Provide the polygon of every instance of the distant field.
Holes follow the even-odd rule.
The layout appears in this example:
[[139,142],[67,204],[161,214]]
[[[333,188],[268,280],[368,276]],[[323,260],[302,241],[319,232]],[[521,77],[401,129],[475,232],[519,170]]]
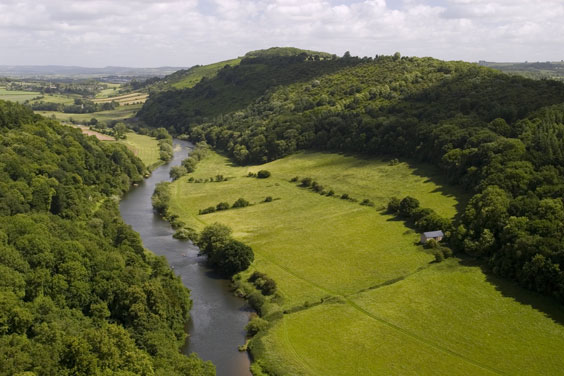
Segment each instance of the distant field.
[[42,94],[44,95],[39,94],[42,98],[35,100],[31,101],[31,103],[34,103],[42,101],[45,102],[57,103],[68,104],[73,104],[75,98],[80,98],[80,96],[76,95],[71,95],[49,94]]
[[109,88],[100,91],[96,96],[96,98],[105,98],[116,94],[121,85],[120,84],[110,83],[105,83],[108,87]]
[[38,92],[22,91],[18,91],[6,90],[5,87],[0,87],[0,100],[4,100],[16,102],[21,103],[25,102],[26,100],[30,100],[42,94]]
[[196,85],[204,77],[208,78],[213,76],[222,68],[226,65],[236,66],[240,63],[241,59],[234,59],[207,65],[190,68],[186,74],[176,82],[172,83],[171,87],[178,89],[190,88]]
[[94,99],[94,103],[105,103],[115,101],[122,105],[136,104],[145,102],[148,96],[148,93],[132,93],[124,95],[104,98],[100,98]]
[[82,114],[72,114],[50,111],[35,111],[44,116],[51,117],[54,115],[56,119],[69,122],[71,118],[78,122],[87,123],[90,119],[95,118],[99,121],[121,120],[133,117],[143,105],[136,105],[120,106],[113,110]]
[[[546,299],[485,275],[480,268],[457,259],[451,259],[439,264],[417,244],[418,234],[379,210],[391,196],[413,196],[442,215],[452,217],[466,196],[459,191],[443,185],[435,170],[427,166],[404,163],[390,167],[386,161],[320,153],[301,153],[261,166],[237,167],[224,157],[212,153],[191,176],[202,179],[221,174],[230,179],[226,182],[188,183],[185,177],[173,183],[171,209],[181,220],[198,229],[213,222],[225,223],[234,229],[234,236],[253,247],[256,259],[253,268],[265,272],[278,282],[278,295],[265,308],[270,317],[277,317],[269,330],[252,341],[253,355],[269,369],[280,375],[479,375],[498,374],[551,375],[560,373],[564,366],[564,348],[563,311]],[[375,202],[375,208],[317,194],[288,182],[293,176],[310,177],[337,194],[347,193],[358,200],[368,198]],[[231,204],[240,196],[249,200],[253,206],[197,216],[198,210],[225,201]],[[268,169],[273,175],[267,179],[245,177],[249,171],[256,172],[261,169]],[[552,318],[529,306],[551,308]],[[261,203],[266,196],[273,196],[274,202]],[[515,296],[529,304],[523,304],[510,296]]]
[[155,138],[130,132],[126,134],[127,138],[124,140],[120,140],[120,142],[125,144],[133,151],[135,155],[139,157],[147,167],[153,167],[161,162],[160,157],[160,151],[159,147],[158,142]]

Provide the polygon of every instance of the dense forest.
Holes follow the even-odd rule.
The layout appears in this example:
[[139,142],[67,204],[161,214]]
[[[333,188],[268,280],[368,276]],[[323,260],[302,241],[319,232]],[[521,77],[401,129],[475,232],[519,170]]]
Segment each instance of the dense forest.
[[454,249],[483,259],[494,273],[518,281],[521,285],[564,301],[564,228],[564,83],[548,80],[534,80],[504,74],[495,70],[464,62],[445,62],[430,58],[403,57],[399,54],[369,58],[356,58],[347,53],[341,58],[316,58],[305,53],[288,56],[269,54],[246,56],[237,67],[226,66],[213,78],[204,79],[194,88],[164,92],[151,96],[139,114],[140,119],[152,125],[164,126],[176,133],[187,133],[194,142],[203,141],[227,153],[240,164],[261,163],[280,158],[302,148],[408,158],[432,163],[441,168],[452,183],[463,185],[473,195],[445,239]]
[[148,253],[143,247],[139,235],[121,220],[116,199],[144,176],[145,167],[127,148],[117,143],[102,143],[94,138],[82,135],[80,131],[34,114],[29,108],[0,100],[0,375],[215,375],[213,365],[203,362],[194,355],[187,357],[179,352],[185,341],[185,326],[191,305],[189,293],[170,269],[165,259]]

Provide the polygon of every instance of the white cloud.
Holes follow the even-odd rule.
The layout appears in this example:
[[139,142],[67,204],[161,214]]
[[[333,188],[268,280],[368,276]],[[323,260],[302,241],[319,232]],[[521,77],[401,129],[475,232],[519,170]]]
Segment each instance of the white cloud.
[[287,0],[93,0],[0,0],[0,64],[67,64],[96,66],[111,65],[145,66],[168,65],[188,66],[231,58],[251,50],[273,46],[294,46],[340,54],[348,49],[354,55],[390,54],[399,50],[403,55],[433,56],[446,59],[514,61],[559,60],[564,58],[560,43],[564,38],[564,3],[560,0],[533,2],[526,0]]

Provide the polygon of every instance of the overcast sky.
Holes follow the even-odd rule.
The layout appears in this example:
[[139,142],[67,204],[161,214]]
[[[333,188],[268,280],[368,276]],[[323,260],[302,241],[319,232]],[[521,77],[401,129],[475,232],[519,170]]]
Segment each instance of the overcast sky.
[[112,65],[140,67],[171,66],[189,66],[214,62],[240,56],[248,51],[276,46],[292,46],[341,54],[348,50],[354,55],[369,56],[399,52],[403,55],[430,56],[448,60],[529,61],[564,60],[564,0],[270,0],[0,0],[0,65],[77,65],[93,67]]

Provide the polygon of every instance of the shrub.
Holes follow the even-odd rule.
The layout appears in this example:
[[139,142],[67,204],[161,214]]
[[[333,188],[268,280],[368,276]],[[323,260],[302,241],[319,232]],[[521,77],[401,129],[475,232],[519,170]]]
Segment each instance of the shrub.
[[193,240],[193,241],[197,239],[197,234],[194,229],[188,228],[179,228],[173,235],[174,239],[185,240]]
[[301,180],[301,186],[304,187],[310,187],[312,183],[312,178],[306,177]]
[[216,211],[216,208],[212,206],[209,207],[201,210],[199,210],[199,214],[202,215],[212,213]]
[[254,309],[260,314],[262,313],[262,306],[263,306],[265,302],[265,298],[262,294],[257,292],[254,292],[249,295],[247,299],[250,306]]
[[257,177],[257,174],[252,172],[249,172],[247,176],[250,177]]
[[254,283],[257,279],[262,278],[262,279],[266,278],[266,274],[258,271],[256,271],[252,273],[247,280],[248,281],[252,283]]
[[187,174],[188,172],[186,168],[182,166],[175,166],[170,169],[169,176],[174,180],[176,180],[183,176]]
[[266,278],[263,283],[261,289],[263,295],[271,295],[275,293],[277,288],[276,282],[272,279],[270,278]]
[[257,172],[257,177],[262,179],[267,178],[271,176],[271,173],[267,170],[261,170]]
[[221,202],[216,205],[216,209],[217,211],[228,210],[230,206],[229,205],[227,202]]
[[413,197],[407,196],[405,198],[400,201],[399,210],[400,215],[404,217],[410,217],[414,210],[418,208],[419,206],[419,201]]
[[326,195],[330,197],[330,196],[334,196],[335,192],[333,190],[329,190]]
[[300,179],[298,178],[300,177],[296,176],[294,177],[289,181],[292,182],[296,182]]
[[272,202],[273,200],[272,196],[267,196],[264,201],[265,202]]
[[254,259],[254,253],[250,247],[238,241],[231,238],[231,229],[224,225],[217,223],[205,227],[198,239],[196,244],[200,249],[200,255],[206,255],[208,264],[222,274],[227,276],[231,276],[248,268]]
[[243,198],[240,198],[234,202],[232,206],[232,208],[238,208],[245,207],[249,206],[249,202]]
[[372,201],[368,199],[364,199],[360,204],[361,205],[366,206],[370,206],[372,207],[376,205],[372,202]]
[[392,197],[389,201],[387,207],[387,212],[391,214],[395,214],[398,213],[400,206],[400,200],[396,197]]
[[152,196],[152,204],[154,209],[162,216],[166,215],[168,209],[171,196],[170,191],[170,187],[169,189],[170,183],[168,182],[161,182],[156,185],[155,190]]
[[311,187],[313,191],[318,193],[323,191],[323,186],[318,184],[317,182],[313,182]]
[[442,262],[445,258],[443,253],[441,249],[433,249],[433,252],[432,252],[435,258],[435,262]]
[[345,194],[342,194],[340,198],[346,200],[350,199],[350,197],[347,193],[343,193]]
[[245,327],[248,336],[253,336],[257,334],[259,332],[265,329],[268,325],[268,321],[265,320],[259,317],[253,317]]

